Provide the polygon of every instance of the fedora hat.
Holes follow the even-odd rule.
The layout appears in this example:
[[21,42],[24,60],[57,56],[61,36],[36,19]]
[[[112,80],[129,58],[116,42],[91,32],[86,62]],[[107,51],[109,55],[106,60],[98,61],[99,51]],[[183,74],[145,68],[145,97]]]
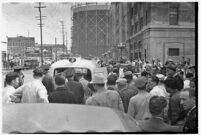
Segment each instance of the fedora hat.
[[91,82],[89,83],[94,84],[104,84],[106,81],[104,77],[100,76],[94,76]]

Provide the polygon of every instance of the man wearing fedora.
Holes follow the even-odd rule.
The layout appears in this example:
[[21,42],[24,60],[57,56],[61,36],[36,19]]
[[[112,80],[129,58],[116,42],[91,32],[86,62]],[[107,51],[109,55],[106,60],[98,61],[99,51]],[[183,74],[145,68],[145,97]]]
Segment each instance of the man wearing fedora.
[[124,111],[124,109],[122,101],[120,96],[117,91],[113,91],[105,89],[105,82],[104,77],[96,76],[95,75],[92,81],[93,82],[89,82],[93,85],[94,92],[93,95],[86,100],[86,104],[89,105],[100,106],[109,107],[114,109],[121,110],[123,113]]
[[166,66],[167,79],[168,78],[175,78],[176,82],[177,90],[181,91],[179,90],[183,89],[184,85],[184,82],[182,78],[178,75],[176,71],[177,67],[174,63],[168,63]]

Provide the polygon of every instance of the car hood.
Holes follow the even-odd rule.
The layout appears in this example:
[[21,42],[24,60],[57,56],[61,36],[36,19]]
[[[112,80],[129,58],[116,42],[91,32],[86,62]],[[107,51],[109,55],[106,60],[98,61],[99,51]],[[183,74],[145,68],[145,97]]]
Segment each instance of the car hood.
[[99,107],[83,105],[65,104],[42,104],[36,103],[38,104],[13,104],[3,105],[3,133],[55,133],[78,132],[135,132],[140,130],[136,125],[134,121],[131,122],[132,124],[128,126],[126,123],[124,114],[118,111],[109,108],[103,107]]

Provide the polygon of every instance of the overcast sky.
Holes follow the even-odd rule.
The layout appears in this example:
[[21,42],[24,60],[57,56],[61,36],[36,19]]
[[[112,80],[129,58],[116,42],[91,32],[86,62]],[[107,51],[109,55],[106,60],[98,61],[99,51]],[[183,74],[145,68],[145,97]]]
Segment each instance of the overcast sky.
[[[1,31],[1,41],[7,41],[7,40],[6,36],[10,37],[23,36],[27,37],[28,35],[31,37],[35,37],[35,42],[40,44],[40,30],[39,25],[39,21],[34,17],[39,16],[39,12],[38,8],[33,8],[38,6],[38,3],[18,3],[7,3],[3,2],[1,6],[1,12],[2,16],[1,20],[2,26],[3,31]],[[62,36],[62,27],[60,21],[63,20],[65,28],[65,32],[67,32],[68,38],[68,45],[69,47],[71,43],[70,39],[71,39],[70,31],[71,27],[71,7],[72,3],[45,3],[41,4],[47,7],[42,9],[42,16],[46,16],[43,21],[43,24],[45,24],[43,28],[43,44],[54,44],[55,42],[55,37],[57,38],[57,42],[58,44],[62,44],[63,43]]]

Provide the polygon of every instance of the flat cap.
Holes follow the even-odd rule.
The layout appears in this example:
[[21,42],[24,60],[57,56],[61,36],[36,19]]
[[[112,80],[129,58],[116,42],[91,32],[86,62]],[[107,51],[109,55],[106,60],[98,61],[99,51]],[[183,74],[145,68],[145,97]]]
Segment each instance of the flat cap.
[[132,75],[132,72],[130,71],[126,71],[124,74],[124,76],[128,76]]
[[147,78],[143,77],[139,77],[135,82],[135,86],[140,89],[146,86],[147,82]]
[[120,78],[116,80],[116,83],[119,85],[126,85],[127,84],[127,80],[124,78]]

